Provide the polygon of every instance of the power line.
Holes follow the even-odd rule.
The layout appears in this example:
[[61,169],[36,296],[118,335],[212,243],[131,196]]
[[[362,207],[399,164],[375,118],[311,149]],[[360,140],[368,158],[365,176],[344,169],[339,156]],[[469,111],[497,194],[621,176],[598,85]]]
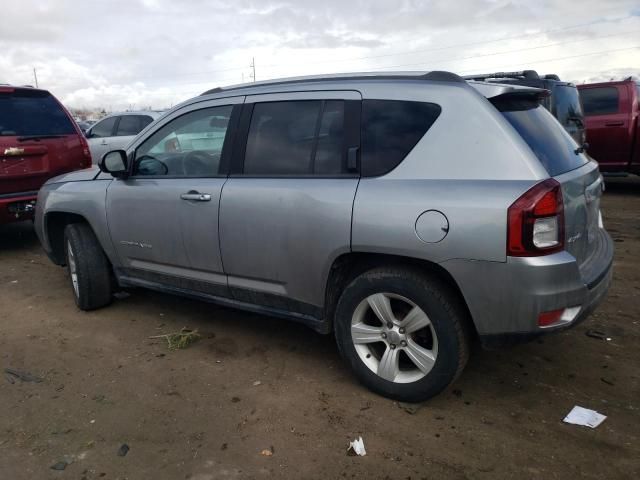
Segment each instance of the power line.
[[[463,57],[451,58],[433,61],[437,64],[468,60],[485,57],[502,55],[507,54],[546,48],[574,43],[577,43],[596,40],[604,38],[640,33],[638,30],[598,36],[586,39],[574,40],[549,44],[538,46],[515,49],[505,50],[497,52],[493,52]],[[399,64],[374,68],[374,70],[423,65],[431,62],[428,61],[408,64]]]
[[[634,17],[628,14],[627,16],[606,20],[602,22],[591,22],[540,31],[532,33],[502,37],[490,40],[453,44],[442,46],[434,47],[406,52],[398,52],[394,53],[341,59],[332,60],[314,61],[313,64],[324,63],[332,63],[388,57],[416,54],[462,47],[474,46],[511,40],[543,35],[545,34],[574,29],[587,26],[592,26],[601,23],[607,23],[624,20]],[[262,66],[266,68],[283,66],[287,66],[287,64],[270,64]]]
[[[518,65],[526,66],[538,63],[547,62],[547,63],[581,57],[594,56],[616,52],[636,49],[640,49],[640,45],[635,46],[601,51],[575,55],[558,57],[554,57],[527,62]],[[158,95],[184,95],[185,97],[189,95],[193,96],[202,89],[197,89],[189,89],[182,92],[149,92],[139,95],[143,97],[147,95],[153,96]],[[465,70],[455,72],[459,74],[471,73],[476,70]],[[516,69],[513,65],[504,68],[507,69]],[[384,71],[384,69],[373,69],[370,71]],[[199,82],[198,84],[207,83],[205,82]],[[170,88],[170,86],[166,86],[165,88]]]
[[[569,30],[606,23],[617,22],[634,17],[632,14],[626,16],[613,18],[600,21],[593,21],[529,33],[500,37],[496,39],[463,43],[453,44],[410,51],[399,52],[384,54],[326,60],[298,63],[298,65],[303,65],[351,62],[361,60],[399,56],[414,55],[428,52],[445,50],[454,48],[474,46],[482,45],[517,39],[540,36],[545,34]],[[170,78],[189,77],[234,71],[246,70],[246,67],[237,66],[228,68],[176,74],[160,76],[154,75],[137,77],[137,80]],[[266,69],[291,66],[288,63],[262,65]],[[255,72],[255,67],[253,62],[249,67]]]
[[[635,46],[601,51],[575,55],[545,59],[536,60],[531,62],[523,63],[517,65],[525,65],[525,66],[538,63],[545,62],[549,63],[557,61],[590,56],[594,56],[606,54],[616,52],[636,49],[640,49],[640,45]],[[476,70],[468,70],[457,72],[461,74],[470,73]]]

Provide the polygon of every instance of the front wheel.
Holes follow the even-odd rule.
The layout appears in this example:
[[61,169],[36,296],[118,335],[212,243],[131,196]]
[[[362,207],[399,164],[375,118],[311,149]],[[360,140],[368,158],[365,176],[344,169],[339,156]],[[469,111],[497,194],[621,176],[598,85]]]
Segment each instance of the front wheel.
[[459,299],[439,280],[410,269],[375,269],[360,275],[347,286],[338,302],[335,320],[335,333],[340,353],[361,382],[375,392],[394,399],[411,402],[423,401],[438,394],[457,378],[466,364],[469,352],[469,343],[465,328],[466,314]]
[[64,243],[67,266],[75,301],[78,307],[83,310],[93,310],[108,305],[112,299],[111,269],[105,254],[94,233],[88,224],[69,224],[65,229],[65,238]]

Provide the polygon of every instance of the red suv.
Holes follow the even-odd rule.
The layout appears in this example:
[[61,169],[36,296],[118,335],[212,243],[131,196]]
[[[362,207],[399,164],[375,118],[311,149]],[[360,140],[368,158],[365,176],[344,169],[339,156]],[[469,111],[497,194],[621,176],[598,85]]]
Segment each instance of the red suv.
[[579,85],[578,87],[586,118],[588,150],[589,155],[599,162],[600,171],[610,173],[640,173],[640,84],[630,78],[623,81],[608,82]]
[[38,190],[47,179],[63,173],[91,166],[91,158],[87,143],[80,129],[65,108],[48,91],[26,87],[19,87],[0,85],[0,224],[32,218],[33,212]]

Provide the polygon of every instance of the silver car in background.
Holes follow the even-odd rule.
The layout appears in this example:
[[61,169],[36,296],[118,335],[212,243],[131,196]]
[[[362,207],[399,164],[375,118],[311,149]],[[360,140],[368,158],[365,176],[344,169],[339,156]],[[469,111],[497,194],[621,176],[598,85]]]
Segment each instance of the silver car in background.
[[574,325],[588,316],[606,294],[611,278],[613,244],[603,225],[599,207],[604,185],[596,163],[588,158],[540,102],[548,92],[534,88],[468,81],[448,72],[363,74],[300,78],[213,89],[172,109],[123,149],[107,153],[97,168],[52,179],[41,189],[37,202],[36,229],[45,251],[56,264],[67,265],[74,297],[80,309],[91,310],[110,304],[115,289],[134,285],[299,321],[322,333],[334,333],[341,355],[360,381],[379,394],[405,401],[420,401],[439,393],[456,379],[466,365],[471,342],[478,339],[486,348],[526,340]]
[[85,130],[85,135],[89,145],[93,163],[97,164],[105,153],[112,150],[123,149],[148,125],[161,116],[162,112],[152,111],[132,111],[128,112],[116,113],[108,115]]

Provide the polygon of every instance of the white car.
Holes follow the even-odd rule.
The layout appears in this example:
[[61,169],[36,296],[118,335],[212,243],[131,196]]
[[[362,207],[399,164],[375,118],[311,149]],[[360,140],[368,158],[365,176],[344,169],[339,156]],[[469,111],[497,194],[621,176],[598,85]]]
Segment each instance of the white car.
[[93,163],[98,164],[104,154],[109,151],[116,149],[124,149],[133,139],[136,135],[157,118],[161,116],[162,112],[154,111],[141,111],[137,112],[129,112],[115,113],[108,116],[96,123],[85,132],[89,146]]

